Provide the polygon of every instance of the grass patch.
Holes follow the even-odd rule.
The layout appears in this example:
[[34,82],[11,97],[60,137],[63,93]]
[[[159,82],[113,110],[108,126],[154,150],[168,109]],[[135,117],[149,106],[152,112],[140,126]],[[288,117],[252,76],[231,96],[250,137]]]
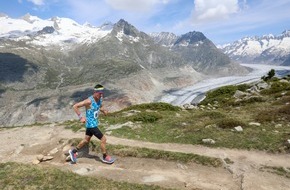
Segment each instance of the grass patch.
[[267,110],[262,110],[256,113],[255,120],[262,123],[268,123],[272,121],[276,121],[278,117],[277,116],[275,113],[277,111],[274,109],[269,109]]
[[217,89],[211,91],[207,93],[206,98],[199,104],[203,105],[212,104],[216,101],[220,103],[221,105],[226,104],[228,104],[232,100],[234,99],[233,96],[237,90],[243,91],[243,92],[247,90],[250,86],[246,84],[241,84],[243,85],[230,85],[221,87]]
[[71,129],[72,131],[76,132],[81,129],[84,128],[85,124],[82,123],[76,120],[74,121],[67,121],[63,123],[63,126],[64,124],[66,129]]
[[132,184],[125,182],[117,182],[100,177],[96,178],[91,177],[87,176],[81,176],[68,171],[64,171],[54,168],[23,164],[17,163],[10,162],[6,163],[0,163],[0,183],[1,189],[5,190],[11,189],[15,190],[26,189],[45,189],[49,190],[62,189],[116,189],[125,189],[123,190],[132,189],[149,189],[147,190],[156,189],[165,189],[158,186],[148,185]]
[[181,110],[181,108],[176,106],[171,105],[171,104],[161,102],[158,102],[154,103],[149,103],[134,105],[128,108],[124,109],[124,111],[129,110],[135,109],[136,110],[146,110],[163,111],[177,111]]
[[210,119],[217,119],[226,118],[226,115],[220,111],[205,111],[203,112],[202,112],[198,114],[198,118],[206,118],[208,117]]
[[118,145],[113,147],[109,146],[107,147],[114,152],[112,153],[121,156],[131,156],[139,158],[150,158],[167,160],[172,161],[179,161],[187,163],[189,162],[193,162],[199,164],[205,165],[207,166],[220,167],[222,164],[221,160],[217,158],[215,158],[204,156],[193,154],[186,153],[182,153],[166,151],[150,149],[146,148],[130,147]]
[[273,94],[287,90],[288,92],[290,89],[290,83],[288,83],[276,81],[277,82],[273,82],[272,81],[271,86],[269,89],[265,89],[262,91],[260,92],[265,95],[269,95]]
[[290,121],[290,104],[286,105],[284,105],[280,108],[278,109],[278,113],[282,115],[287,121]]
[[226,158],[223,160],[227,163],[225,164],[234,164],[234,162],[228,158]]
[[239,101],[232,102],[231,105],[234,106],[243,106],[247,104],[251,104],[265,102],[266,100],[262,97],[256,96],[251,97],[246,99],[243,99]]
[[290,168],[279,167],[269,166],[265,166],[263,167],[259,170],[264,171],[265,171],[276,174],[282,176],[287,177],[285,178],[290,178]]
[[130,121],[136,122],[153,123],[157,121],[157,120],[162,118],[162,115],[158,113],[152,112],[141,112],[143,113],[138,113],[134,115],[127,118]]
[[256,120],[263,123],[276,122],[289,122],[290,120],[290,105],[284,105],[276,106],[278,105],[273,105],[269,108],[270,107],[266,107],[256,113],[255,116]]
[[216,125],[217,123],[217,126],[223,129],[233,129],[235,127],[240,126],[244,127],[248,125],[244,122],[239,120],[240,119],[232,118],[222,118],[218,120],[217,119]]
[[113,151],[113,154],[124,157],[126,156],[130,156],[140,158],[146,158],[161,159],[171,161],[180,161],[186,163],[192,162],[208,166],[218,167],[222,166],[222,163],[220,159],[216,158],[209,157],[193,154],[186,153],[182,153],[166,151],[150,149],[146,148],[130,147],[118,145],[113,147],[111,145],[107,148]]

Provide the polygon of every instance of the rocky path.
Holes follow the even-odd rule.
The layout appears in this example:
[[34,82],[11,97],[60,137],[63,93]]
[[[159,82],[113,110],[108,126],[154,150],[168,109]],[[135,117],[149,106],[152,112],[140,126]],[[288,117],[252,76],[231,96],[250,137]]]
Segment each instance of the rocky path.
[[32,127],[5,129],[0,129],[0,142],[2,146],[0,150],[0,158],[1,162],[13,161],[27,163],[32,163],[38,154],[51,155],[55,158],[49,161],[40,163],[57,167],[65,170],[69,170],[82,175],[101,176],[118,181],[125,181],[133,183],[154,184],[169,188],[184,189],[223,189],[238,190],[242,189],[249,190],[265,189],[282,190],[290,190],[290,179],[271,173],[259,170],[264,166],[272,166],[290,168],[290,154],[270,154],[259,151],[249,151],[218,148],[211,148],[200,146],[168,143],[164,144],[160,144],[117,138],[112,136],[108,136],[108,143],[170,151],[177,152],[191,153],[224,159],[229,158],[234,164],[228,164],[224,163],[224,167],[217,168],[204,166],[193,163],[186,164],[179,162],[141,158],[121,157],[112,165],[105,165],[100,162],[97,154],[91,153],[91,157],[80,158],[78,164],[72,166],[64,161],[63,148],[67,145],[67,140],[72,138],[83,137],[83,132],[75,133],[62,127],[56,126],[54,124],[40,127]]

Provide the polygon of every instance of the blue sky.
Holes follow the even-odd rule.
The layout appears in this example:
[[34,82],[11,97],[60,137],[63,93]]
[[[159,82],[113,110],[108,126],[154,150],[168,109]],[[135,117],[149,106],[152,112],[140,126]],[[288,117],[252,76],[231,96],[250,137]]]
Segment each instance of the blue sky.
[[188,0],[0,0],[0,12],[6,14],[12,18],[17,18],[29,13],[42,19],[47,19],[55,16],[71,18],[81,24],[88,22],[93,25],[98,26],[108,21],[115,23],[120,19],[123,18],[138,29],[147,33],[152,32],[160,32],[162,31],[174,33],[178,35],[184,34],[190,31],[198,31],[202,32],[211,40],[216,44],[222,44],[232,42],[246,36],[261,36],[265,34],[270,34],[279,35],[285,30],[290,30],[290,0]]

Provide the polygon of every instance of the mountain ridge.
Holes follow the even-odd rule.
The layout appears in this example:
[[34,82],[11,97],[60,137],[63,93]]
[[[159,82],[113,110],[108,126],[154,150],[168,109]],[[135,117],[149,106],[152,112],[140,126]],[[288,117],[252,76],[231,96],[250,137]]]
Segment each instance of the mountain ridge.
[[[122,18],[116,24],[106,23],[97,28],[87,23],[81,25],[70,19],[55,17],[43,21],[30,15],[26,15],[25,19],[35,20],[31,23],[21,19],[12,19],[6,16],[0,18],[0,25],[7,26],[6,31],[0,31],[0,65],[1,69],[0,88],[1,97],[0,105],[7,108],[0,112],[3,116],[0,125],[11,125],[19,123],[28,124],[32,122],[67,120],[75,115],[71,111],[71,105],[75,102],[90,95],[92,86],[96,83],[103,83],[108,90],[106,99],[111,110],[117,110],[132,104],[151,102],[171,88],[181,88],[193,84],[206,77],[220,76],[246,73],[247,69],[222,58],[226,56],[209,40],[201,33],[193,32],[178,39],[189,40],[188,46],[180,45],[182,40],[176,44],[174,40],[171,41],[173,45],[167,46],[158,43],[149,35],[139,30]],[[11,82],[12,75],[19,76]],[[12,26],[13,22],[21,24]],[[18,64],[13,66],[16,60]],[[14,66],[20,68],[15,70]],[[204,37],[199,40],[200,36]]]
[[280,34],[275,36],[271,34],[267,35],[251,37],[245,37],[232,43],[221,46],[218,46],[221,50],[231,58],[237,61],[244,62],[252,62],[268,64],[284,65],[285,66],[290,65],[289,59],[288,58],[290,54],[290,30],[285,30]]

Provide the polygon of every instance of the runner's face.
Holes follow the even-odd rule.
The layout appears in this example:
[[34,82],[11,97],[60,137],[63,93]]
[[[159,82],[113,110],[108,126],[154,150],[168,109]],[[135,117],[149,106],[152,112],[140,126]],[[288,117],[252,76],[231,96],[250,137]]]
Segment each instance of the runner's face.
[[98,99],[99,99],[103,96],[103,92],[97,92],[99,91],[95,92],[94,93],[94,97]]

